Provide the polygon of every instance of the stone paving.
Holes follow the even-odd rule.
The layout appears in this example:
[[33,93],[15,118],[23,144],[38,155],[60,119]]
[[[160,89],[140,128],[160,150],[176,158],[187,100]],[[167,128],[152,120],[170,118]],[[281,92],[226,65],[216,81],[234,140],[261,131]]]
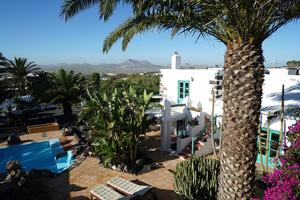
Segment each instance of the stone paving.
[[78,166],[71,170],[62,174],[55,178],[46,181],[52,192],[52,199],[57,200],[63,200],[67,199],[78,200],[85,200],[90,198],[89,191],[98,184],[103,184],[111,178],[117,176],[142,184],[150,185],[154,187],[153,191],[159,200],[175,200],[180,199],[173,190],[173,178],[172,173],[168,170],[174,170],[176,165],[181,160],[176,157],[171,156],[164,152],[158,151],[159,143],[159,132],[155,132],[150,134],[152,138],[142,146],[148,151],[147,155],[156,161],[162,163],[163,167],[137,176],[115,171],[101,167],[97,159],[89,157]]

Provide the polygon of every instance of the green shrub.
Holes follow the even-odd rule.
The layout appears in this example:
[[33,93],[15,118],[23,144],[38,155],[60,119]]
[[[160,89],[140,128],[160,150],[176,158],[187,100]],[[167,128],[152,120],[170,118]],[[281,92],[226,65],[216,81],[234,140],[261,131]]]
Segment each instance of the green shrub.
[[182,196],[184,199],[195,200],[199,200],[199,199],[203,200],[208,199],[210,200],[217,199],[218,183],[219,168],[220,164],[219,160],[215,160],[204,157],[200,157],[196,158],[192,158],[183,162],[178,164],[174,172],[174,176],[175,182],[174,184],[175,192]]
[[108,92],[112,91],[117,88],[119,90],[125,91],[124,90],[124,88],[128,88],[131,87],[135,90],[138,95],[143,95],[144,90],[146,89],[148,93],[158,94],[159,92],[159,87],[160,79],[158,75],[154,75],[148,74],[146,75],[132,74],[130,75],[121,75],[110,77],[106,80],[101,81],[101,87],[102,91],[106,91]]
[[111,164],[129,163],[135,160],[137,155],[137,148],[138,144],[148,128],[150,121],[144,112],[150,107],[150,101],[152,94],[148,94],[144,91],[143,95],[137,95],[135,90],[130,87],[128,90],[122,91],[116,89],[112,94],[108,95],[98,90],[88,91],[89,98],[86,106],[84,110],[81,114],[81,118],[92,128],[93,136],[93,145],[96,155],[103,160],[104,165],[108,166]]

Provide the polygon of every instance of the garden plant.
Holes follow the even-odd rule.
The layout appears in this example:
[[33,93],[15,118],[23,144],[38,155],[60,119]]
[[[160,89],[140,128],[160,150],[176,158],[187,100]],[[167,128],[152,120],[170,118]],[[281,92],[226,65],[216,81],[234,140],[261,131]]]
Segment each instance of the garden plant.
[[96,155],[103,160],[104,165],[107,166],[115,164],[129,164],[136,160],[139,142],[144,135],[149,126],[150,121],[145,114],[145,111],[150,108],[150,100],[152,96],[152,93],[148,94],[144,91],[143,95],[137,95],[135,90],[130,87],[129,89],[122,91],[115,89],[113,93],[109,95],[98,90],[88,91],[88,100],[85,109],[81,114],[81,118],[86,121],[89,127],[91,127],[94,140],[93,145]]
[[300,199],[300,121],[296,121],[298,122],[290,127],[289,126],[289,131],[287,135],[288,141],[292,142],[289,147],[285,146],[283,155],[279,157],[279,163],[277,169],[274,169],[274,172],[265,176],[264,180],[268,187],[264,194],[264,200],[295,200]]

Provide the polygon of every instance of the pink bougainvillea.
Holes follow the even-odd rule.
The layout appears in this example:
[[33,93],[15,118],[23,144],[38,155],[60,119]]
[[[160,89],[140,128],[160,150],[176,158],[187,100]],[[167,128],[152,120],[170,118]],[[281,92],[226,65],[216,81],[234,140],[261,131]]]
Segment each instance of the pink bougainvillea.
[[291,146],[284,149],[285,153],[279,158],[281,165],[278,169],[275,169],[273,173],[269,174],[264,177],[264,181],[268,186],[268,187],[264,194],[264,200],[295,200],[300,199],[300,121],[296,121],[298,122],[289,128],[289,132],[287,136],[291,142]]

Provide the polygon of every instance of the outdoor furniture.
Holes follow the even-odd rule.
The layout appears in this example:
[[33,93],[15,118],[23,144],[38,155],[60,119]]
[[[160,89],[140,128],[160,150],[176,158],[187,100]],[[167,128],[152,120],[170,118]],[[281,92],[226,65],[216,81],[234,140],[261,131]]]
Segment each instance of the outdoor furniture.
[[113,188],[121,193],[126,195],[137,196],[143,196],[145,193],[151,189],[153,188],[149,186],[142,186],[129,181],[119,177],[115,177],[107,181],[107,185]]
[[100,200],[128,200],[131,198],[124,196],[110,188],[104,185],[98,185],[90,191],[90,196],[91,200],[95,200],[93,199]]

